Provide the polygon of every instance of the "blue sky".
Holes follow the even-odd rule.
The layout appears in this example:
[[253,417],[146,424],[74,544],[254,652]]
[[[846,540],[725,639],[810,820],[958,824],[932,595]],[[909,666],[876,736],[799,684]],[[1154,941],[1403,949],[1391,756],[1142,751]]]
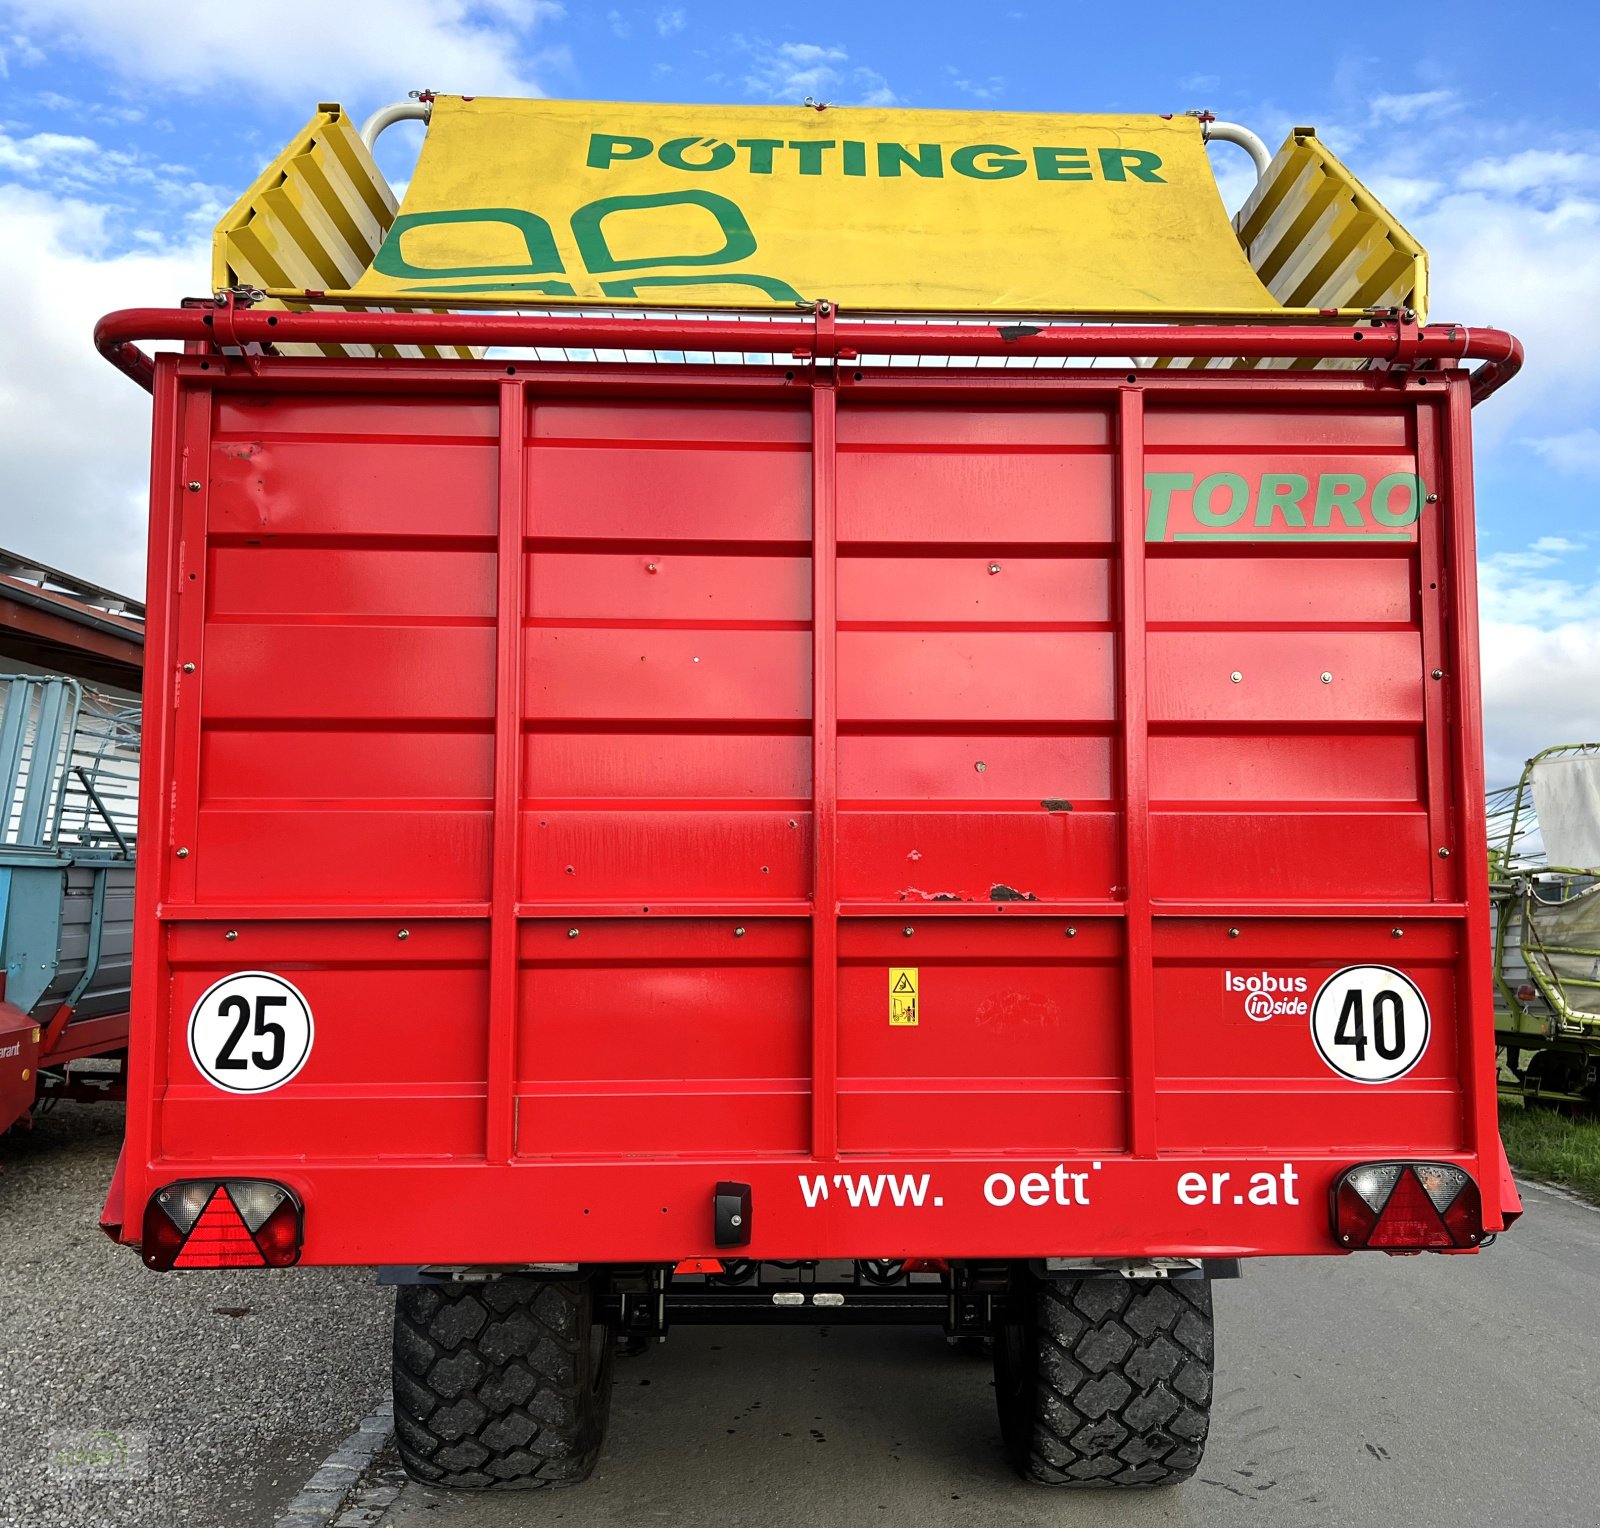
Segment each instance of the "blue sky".
[[[146,399],[91,356],[87,328],[99,311],[204,291],[210,226],[321,100],[339,100],[357,117],[412,90],[675,101],[867,103],[980,110],[1165,111],[1204,107],[1253,127],[1275,147],[1292,124],[1311,124],[1421,238],[1433,257],[1434,317],[1514,328],[1530,348],[1527,372],[1479,414],[1479,501],[1491,774],[1506,776],[1534,746],[1600,734],[1600,547],[1591,512],[1600,466],[1600,158],[1593,131],[1600,94],[1600,8],[1581,4],[1347,4],[1311,14],[1278,4],[1085,4],[813,3],[792,12],[742,4],[555,4],[540,0],[343,0],[338,6],[283,0],[269,7],[165,0],[0,0],[0,327],[10,364],[0,375],[0,542],[122,587],[141,587]],[[393,180],[405,180],[422,130],[404,124],[385,136],[380,157]],[[1251,183],[1244,155],[1222,145],[1212,150],[1225,200],[1237,206]]]

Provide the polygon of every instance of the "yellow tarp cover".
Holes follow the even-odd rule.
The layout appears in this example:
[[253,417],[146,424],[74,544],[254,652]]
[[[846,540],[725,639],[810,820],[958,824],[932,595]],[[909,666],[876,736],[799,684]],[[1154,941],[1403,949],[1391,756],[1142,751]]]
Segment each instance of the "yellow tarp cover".
[[440,97],[398,216],[355,292],[372,301],[425,297],[467,303],[775,307],[827,299],[852,311],[1013,312],[1164,315],[1284,314],[1242,251],[1218,192],[1197,120],[1191,117],[966,113],[847,107],[722,107]]

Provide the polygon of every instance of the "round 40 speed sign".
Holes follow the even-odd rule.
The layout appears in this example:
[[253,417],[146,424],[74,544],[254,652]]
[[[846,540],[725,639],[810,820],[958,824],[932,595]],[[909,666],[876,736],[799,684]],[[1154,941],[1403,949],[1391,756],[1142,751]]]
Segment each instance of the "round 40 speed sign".
[[265,1093],[286,1084],[299,1072],[310,1055],[314,1037],[312,1010],[301,992],[283,977],[260,971],[237,972],[214,983],[197,1001],[191,1013],[188,1034],[189,1051],[197,1068],[213,1085],[234,1093]]
[[1339,1075],[1358,1083],[1379,1084],[1394,1081],[1409,1072],[1423,1056],[1430,1037],[1430,1015],[1425,999],[1416,984],[1402,972],[1383,965],[1356,965],[1339,970],[1322,983],[1313,1002],[1310,1019],[1312,1038],[1323,1060]]

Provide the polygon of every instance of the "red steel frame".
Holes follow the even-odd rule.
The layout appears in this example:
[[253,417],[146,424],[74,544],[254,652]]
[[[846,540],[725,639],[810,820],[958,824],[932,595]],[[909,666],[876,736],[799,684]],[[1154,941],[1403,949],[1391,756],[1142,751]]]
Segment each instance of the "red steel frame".
[[[834,325],[829,314],[761,329],[762,343],[849,363],[855,352],[1117,355],[1129,353],[1382,357],[1394,370],[1374,373],[864,372],[818,364],[786,379],[783,370],[527,363],[297,360],[207,350],[202,342],[364,341],[749,348],[752,329],[735,323],[397,314],[268,314],[228,309],[226,336],[202,309],[113,314],[96,333],[103,353],[155,391],[145,756],[141,809],[151,864],[139,882],[135,957],[135,1035],[126,1149],[107,1219],[133,1241],[144,1200],[163,1184],[189,1176],[268,1176],[293,1186],[306,1202],[306,1262],[664,1261],[713,1253],[708,1197],[714,1179],[743,1179],[754,1189],[753,1257],[1209,1256],[1332,1253],[1326,1195],[1335,1176],[1363,1155],[1333,1141],[1317,1152],[1162,1152],[1156,1109],[1152,919],[1226,921],[1234,916],[1460,923],[1462,1150],[1431,1154],[1464,1166],[1484,1188],[1486,1229],[1499,1230],[1518,1205],[1504,1193],[1493,1074],[1469,424],[1471,405],[1516,371],[1521,347],[1499,332],[1375,321],[1371,328],[1054,329],[1017,340],[977,326]],[[238,1157],[221,1141],[205,1156],[169,1152],[162,1138],[162,1072],[153,1027],[165,1010],[168,926],[329,917],[327,909],[198,901],[192,861],[178,855],[195,828],[198,757],[198,707],[184,704],[184,666],[198,651],[203,602],[177,595],[204,576],[205,470],[191,443],[206,440],[212,394],[244,391],[401,394],[423,384],[431,394],[496,396],[500,421],[492,877],[490,902],[413,906],[410,917],[490,920],[487,1116],[482,1160],[391,1163],[299,1145],[268,1161]],[[1006,903],[989,910],[1011,918],[1117,917],[1126,931],[1128,1150],[1105,1156],[1093,1207],[1003,1212],[984,1197],[986,1179],[1061,1166],[996,1146],[981,1156],[848,1155],[851,1174],[927,1175],[942,1207],[802,1205],[796,1177],[838,1167],[838,940],[841,917],[902,916],[900,903],[840,905],[837,878],[837,643],[835,419],[842,386],[866,398],[1107,401],[1118,432],[1120,788],[1125,805],[1119,899]],[[515,1161],[514,1062],[519,922],[603,915],[602,907],[517,902],[522,666],[525,413],[530,390],[602,397],[792,397],[796,384],[811,389],[814,898],[804,903],[674,905],[672,916],[809,918],[814,989],[809,1156]],[[1398,396],[1416,410],[1418,455],[1437,449],[1445,504],[1418,542],[1419,567],[1441,596],[1424,602],[1423,654],[1452,679],[1452,711],[1432,687],[1425,707],[1431,832],[1458,858],[1438,865],[1432,898],[1376,910],[1372,902],[1252,900],[1247,907],[1151,900],[1145,650],[1144,429],[1146,399],[1161,394],[1189,402],[1392,409]],[[1191,1208],[1173,1190],[1181,1175],[1284,1171],[1298,1179],[1298,1199],[1266,1216],[1224,1201]],[[186,339],[191,351],[148,362],[133,338]],[[395,917],[389,905],[344,905],[335,922]],[[919,905],[919,921],[975,916],[970,904]],[[1488,361],[1477,374],[1409,368],[1466,357]],[[1260,1133],[1270,1142],[1281,1101],[1262,1095]]]

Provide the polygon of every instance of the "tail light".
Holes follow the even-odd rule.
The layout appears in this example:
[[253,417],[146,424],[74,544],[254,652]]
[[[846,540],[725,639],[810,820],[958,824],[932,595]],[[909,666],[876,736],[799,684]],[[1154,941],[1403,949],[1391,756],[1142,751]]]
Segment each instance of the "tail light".
[[1515,995],[1518,1001],[1525,1003],[1533,1001],[1538,995],[1534,985],[1525,982],[1519,985],[1516,990]]
[[264,1180],[185,1180],[159,1190],[148,1202],[143,1221],[142,1256],[147,1266],[159,1272],[177,1268],[287,1267],[298,1261],[303,1238],[303,1208],[297,1196],[284,1185]]
[[1382,1162],[1361,1164],[1348,1170],[1335,1184],[1332,1209],[1334,1234],[1343,1247],[1401,1251],[1467,1249],[1478,1246],[1484,1239],[1481,1198],[1477,1185],[1463,1169],[1449,1164],[1426,1162]]

